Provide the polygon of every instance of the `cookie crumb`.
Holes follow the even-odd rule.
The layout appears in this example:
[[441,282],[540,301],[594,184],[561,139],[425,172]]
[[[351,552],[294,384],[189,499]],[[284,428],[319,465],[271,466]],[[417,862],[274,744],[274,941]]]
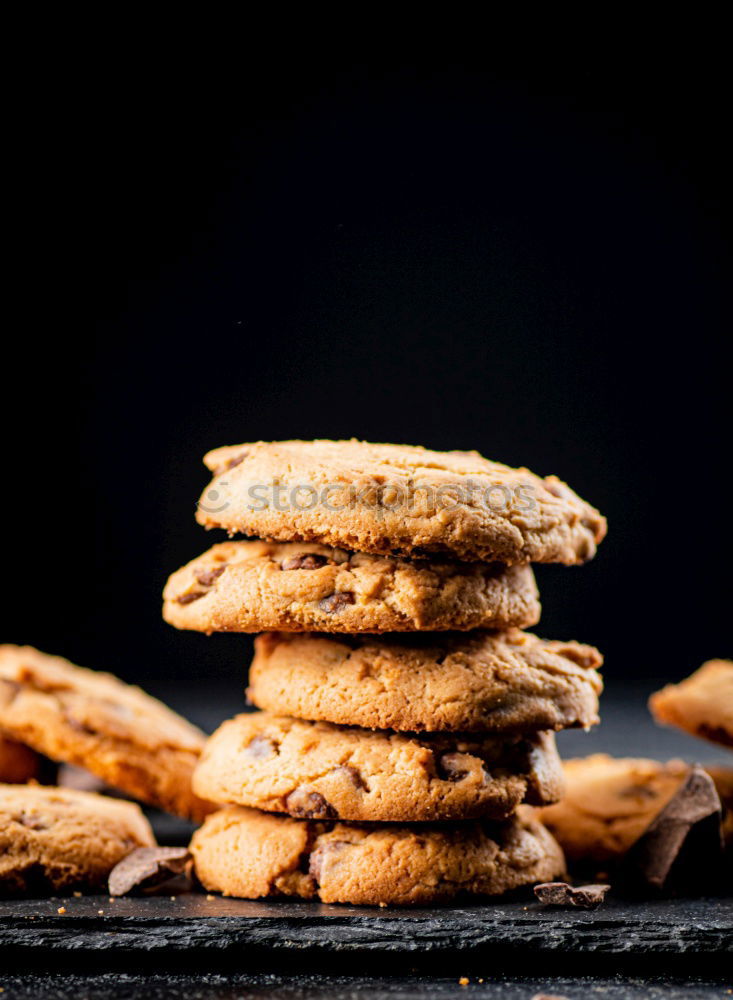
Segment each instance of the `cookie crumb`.
[[99,916],[104,915],[104,910],[101,909],[97,911]]
[[464,987],[468,985],[470,980],[466,977],[460,977],[458,981],[459,985]]
[[79,891],[74,891],[72,895],[76,898],[82,898],[82,893]]
[[57,909],[57,913],[60,915],[64,915],[67,911],[65,906],[62,906]]
[[206,899],[208,901],[214,901],[215,897],[213,894],[207,894]]

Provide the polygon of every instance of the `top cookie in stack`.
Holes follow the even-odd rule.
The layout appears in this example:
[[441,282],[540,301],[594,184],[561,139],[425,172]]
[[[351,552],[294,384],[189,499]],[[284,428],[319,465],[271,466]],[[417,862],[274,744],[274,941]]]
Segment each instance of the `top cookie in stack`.
[[[545,829],[520,805],[556,802],[563,786],[552,730],[597,722],[600,654],[590,646],[541,640],[519,630],[538,621],[540,608],[530,561],[577,564],[591,557],[605,533],[605,519],[561,481],[490,462],[474,452],[439,453],[420,448],[351,441],[253,443],[214,450],[204,460],[215,476],[197,505],[200,524],[260,538],[221,543],[171,576],[164,592],[164,616],[173,626],[203,631],[269,632],[258,641],[248,695],[260,712],[228,721],[211,739],[194,776],[196,793],[227,807],[206,821],[192,843],[199,879],[208,888],[249,897],[283,893],[334,902],[423,903],[461,893],[492,894],[563,874],[562,853]],[[468,632],[472,635],[376,637],[367,633]]]
[[436,452],[416,447],[351,442],[314,441],[264,442],[215,449],[204,458],[214,477],[199,501],[197,519],[204,525],[269,540],[219,544],[172,576],[165,590],[164,616],[173,626],[203,631],[284,631],[363,632],[498,629],[536,624],[540,608],[529,561],[577,564],[592,557],[606,530],[605,519],[556,477],[543,477],[486,460],[475,452]]

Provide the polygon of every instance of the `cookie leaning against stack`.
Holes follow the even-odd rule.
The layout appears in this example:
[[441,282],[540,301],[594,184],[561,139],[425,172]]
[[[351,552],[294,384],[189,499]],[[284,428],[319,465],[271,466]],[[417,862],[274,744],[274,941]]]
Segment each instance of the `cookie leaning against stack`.
[[192,779],[196,794],[227,807],[209,817],[191,841],[198,877],[207,889],[250,898],[281,894],[348,903],[422,903],[463,894],[492,895],[562,875],[565,861],[555,840],[522,803],[546,806],[562,794],[562,776],[552,730],[597,723],[600,655],[591,646],[542,640],[521,630],[539,620],[538,597],[529,561],[579,563],[591,557],[606,531],[603,517],[561,482],[487,461],[475,452],[438,453],[419,448],[348,441],[288,441],[216,449],[204,459],[215,476],[199,502],[199,523],[263,539],[223,542],[172,575],[164,591],[164,618],[177,627],[203,631],[266,632],[257,639],[248,697],[260,711],[231,719],[210,738]]

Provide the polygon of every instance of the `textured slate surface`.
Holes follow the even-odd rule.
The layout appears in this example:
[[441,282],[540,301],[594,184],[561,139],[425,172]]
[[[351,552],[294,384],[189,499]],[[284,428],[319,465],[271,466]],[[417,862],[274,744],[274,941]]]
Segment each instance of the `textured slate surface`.
[[696,960],[733,951],[733,901],[720,899],[641,902],[611,901],[592,911],[545,908],[530,901],[408,910],[322,905],[288,901],[252,902],[214,898],[209,900],[202,894],[183,894],[176,897],[123,898],[110,903],[108,896],[0,902],[0,950],[17,954],[38,948],[80,952],[133,952],[167,958],[184,952],[189,961],[193,953],[246,955],[247,951],[322,956],[364,953],[405,957],[435,953],[457,955],[475,953],[504,960],[511,956],[536,956],[551,954],[635,956],[684,955]]
[[246,1000],[265,997],[275,1000],[314,1000],[323,997],[336,1000],[412,1000],[434,997],[439,1000],[460,996],[462,1000],[479,997],[488,1000],[529,1000],[539,993],[576,1000],[705,1000],[729,997],[725,980],[713,981],[687,978],[675,981],[665,977],[552,977],[510,978],[484,974],[471,979],[467,987],[458,986],[458,976],[379,978],[347,976],[260,974],[153,975],[148,976],[120,973],[86,976],[33,975],[5,976],[0,971],[0,984],[4,989],[3,1000],[37,1000],[49,997],[104,1000],[124,1000],[141,997],[152,1000]]

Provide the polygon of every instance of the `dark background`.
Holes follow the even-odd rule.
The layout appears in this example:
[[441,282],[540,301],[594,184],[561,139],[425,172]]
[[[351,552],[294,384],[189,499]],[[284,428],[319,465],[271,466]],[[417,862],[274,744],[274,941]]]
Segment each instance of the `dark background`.
[[343,55],[257,55],[251,42],[245,59],[211,72],[189,55],[162,73],[101,51],[88,66],[69,59],[48,72],[20,127],[18,186],[11,191],[24,219],[19,259],[25,323],[10,328],[6,343],[3,635],[161,689],[174,680],[226,683],[238,708],[250,638],[178,633],[160,620],[160,594],[167,575],[220,537],[194,525],[194,503],[207,480],[200,458],[211,447],[257,439],[351,437],[459,448],[562,477],[609,516],[609,537],[585,568],[537,567],[544,609],[540,635],[591,641],[605,651],[607,682],[682,677],[709,656],[730,655],[729,331],[730,196],[726,77],[717,59],[549,60],[500,71],[488,58],[355,60]]

